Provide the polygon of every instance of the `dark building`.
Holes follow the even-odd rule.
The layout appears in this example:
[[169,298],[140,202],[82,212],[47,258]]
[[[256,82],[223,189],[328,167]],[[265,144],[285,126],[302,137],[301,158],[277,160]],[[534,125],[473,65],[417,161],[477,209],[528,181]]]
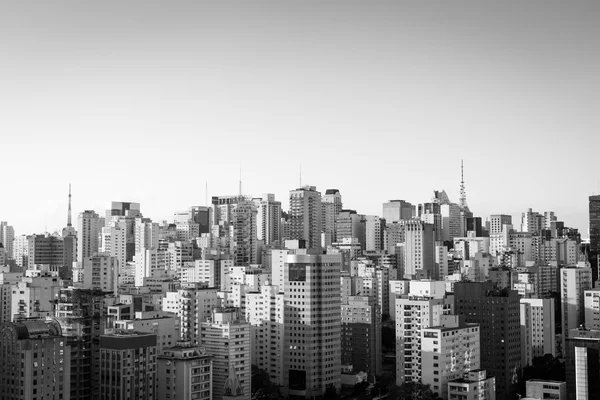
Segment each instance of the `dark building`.
[[482,221],[481,217],[467,217],[466,222],[466,230],[475,232],[475,236],[477,237],[481,237],[483,236],[483,232]]
[[98,398],[99,383],[100,351],[100,336],[104,331],[106,320],[104,304],[105,293],[99,290],[70,288],[60,289],[56,302],[55,319],[61,327],[67,344],[71,348],[70,367],[70,400],[88,400]]
[[590,262],[593,267],[593,279],[594,281],[598,280],[597,268],[594,267],[597,265],[598,255],[600,252],[600,195],[589,196],[589,225],[590,245],[588,257]]
[[594,330],[588,330],[584,328],[578,328],[570,331],[565,343],[566,360],[565,363],[567,386],[567,396],[568,400],[590,399],[596,399],[600,393],[600,331]]
[[521,371],[520,311],[520,299],[517,291],[505,289],[497,289],[492,282],[457,282],[454,287],[455,314],[464,315],[467,323],[476,323],[480,325],[482,342],[481,351],[481,368],[487,370],[490,375],[495,377],[496,387],[496,400],[512,400],[516,392],[518,379]]

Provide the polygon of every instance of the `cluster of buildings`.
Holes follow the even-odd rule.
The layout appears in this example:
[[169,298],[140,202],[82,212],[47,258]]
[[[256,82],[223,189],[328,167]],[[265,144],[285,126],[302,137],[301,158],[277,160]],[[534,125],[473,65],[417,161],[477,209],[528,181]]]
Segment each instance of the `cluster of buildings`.
[[395,383],[416,382],[427,384],[442,399],[511,399],[517,394],[522,372],[535,358],[549,354],[566,359],[566,382],[528,381],[525,395],[534,398],[548,388],[561,398],[585,399],[599,392],[600,332],[600,297],[589,255],[600,250],[600,198],[590,197],[591,243],[587,250],[577,230],[564,225],[553,212],[524,211],[518,228],[510,215],[474,216],[467,204],[463,183],[459,203],[452,203],[444,191],[435,191],[430,202],[417,204],[395,199],[383,204],[381,216],[360,214],[343,206],[340,190],[304,186],[290,191],[287,212],[271,193],[257,198],[242,195],[213,197],[211,204],[176,212],[172,221],[155,221],[143,215],[139,203],[113,202],[103,215],[91,209],[81,212],[72,226],[70,200],[67,226],[58,234],[17,235],[5,221],[0,225],[0,393],[11,399],[251,399],[251,365],[265,371],[287,399],[314,398],[365,379],[371,382],[383,374],[382,323],[395,325]]

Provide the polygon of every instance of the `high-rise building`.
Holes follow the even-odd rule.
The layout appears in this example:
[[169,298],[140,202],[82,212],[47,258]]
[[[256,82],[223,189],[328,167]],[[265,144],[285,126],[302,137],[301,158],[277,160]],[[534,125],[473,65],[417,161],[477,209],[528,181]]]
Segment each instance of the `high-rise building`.
[[589,400],[596,399],[600,390],[600,331],[596,330],[589,330],[583,327],[579,327],[568,332],[564,350],[567,390],[567,400]]
[[306,186],[290,191],[290,208],[289,212],[290,232],[290,239],[295,240],[305,240],[307,248],[312,249],[321,249],[321,243],[322,220],[321,199],[321,195],[314,186]]
[[269,374],[271,382],[279,386],[283,385],[284,326],[284,293],[279,291],[279,286],[266,284],[260,286],[260,291],[253,291],[246,294],[246,320],[250,324],[251,346],[251,357],[252,363]]
[[0,396],[4,399],[26,400],[35,399],[69,399],[70,360],[70,347],[66,345],[66,341],[62,334],[60,325],[54,321],[34,320],[27,320],[15,323],[5,323],[0,328]]
[[147,250],[157,249],[159,245],[159,235],[160,227],[158,223],[153,223],[150,219],[144,218],[136,218],[135,221],[135,255],[142,253]]
[[239,308],[217,308],[212,310],[211,317],[205,322],[201,322],[202,345],[213,357],[213,373],[212,377],[213,387],[213,400],[220,400],[224,398],[227,380],[233,370],[242,391],[240,399],[247,400],[251,399],[251,390],[250,329],[249,325],[240,314]]
[[117,217],[121,216],[126,217],[133,217],[133,218],[142,216],[140,209],[140,204],[131,202],[115,202],[113,201],[107,209],[106,212],[106,223],[108,224],[115,216]]
[[348,296],[346,301],[341,304],[341,362],[343,366],[351,366],[354,373],[365,372],[370,378],[381,374],[382,369],[381,330],[381,314],[380,309],[374,297],[366,296]]
[[597,254],[600,253],[600,195],[589,196],[589,224],[590,246],[590,251]]
[[53,304],[60,290],[62,283],[55,273],[42,272],[36,276],[30,277],[23,277],[22,280],[12,287],[11,310],[11,314],[13,321],[25,318],[43,318],[49,316],[53,316]]
[[521,231],[530,233],[534,234],[538,233],[545,228],[544,215],[538,213],[533,211],[530,207],[527,211],[521,214]]
[[357,214],[356,210],[341,210],[337,216],[335,233],[336,243],[340,243],[345,239],[349,239],[356,238],[361,245],[361,249],[364,250],[366,246],[366,232],[365,219],[364,215]]
[[83,278],[84,287],[88,289],[99,289],[103,291],[116,293],[118,288],[118,281],[119,267],[118,260],[110,255],[109,253],[97,253],[89,257],[84,258],[83,263]]
[[165,348],[163,354],[158,355],[157,360],[157,371],[158,387],[157,389],[158,399],[185,400],[191,399],[204,400],[212,400],[212,357],[203,347],[195,347],[185,342],[180,342],[176,346]]
[[322,203],[322,246],[326,247],[338,241],[335,234],[337,216],[341,211],[343,207],[342,198],[338,189],[327,189],[325,194],[322,198],[321,205]]
[[84,258],[91,256],[99,251],[99,237],[102,227],[102,222],[98,214],[92,210],[86,210],[78,215],[78,220],[77,233],[78,237],[77,260],[79,262],[83,262]]
[[14,258],[13,253],[13,241],[15,237],[14,228],[5,221],[0,221],[0,242],[3,246],[7,253],[9,258]]
[[318,255],[290,254],[286,256],[284,276],[285,307],[284,311],[285,331],[284,358],[284,384],[290,398],[309,398],[323,395],[328,386],[333,386],[337,391],[341,386],[341,341],[340,326],[341,322],[340,285],[341,254]]
[[272,194],[264,194],[262,197],[254,200],[258,210],[257,217],[257,239],[263,241],[265,245],[270,246],[282,243],[280,233],[281,235],[281,217],[282,213],[281,202],[275,200],[275,196]]
[[563,337],[562,344],[562,348],[565,349],[566,339],[570,331],[579,327],[585,320],[585,291],[592,289],[592,271],[590,266],[585,262],[580,262],[577,267],[565,267],[560,270],[561,280],[560,278],[562,329]]
[[247,266],[257,263],[258,255],[257,230],[257,211],[253,202],[246,200],[240,200],[233,209],[233,220],[232,224],[233,228],[233,238],[232,243],[235,266]]
[[512,225],[512,216],[503,214],[495,214],[490,216],[490,234],[498,234],[502,233],[505,225]]
[[480,333],[486,344],[481,347],[481,368],[485,369],[495,378],[496,390],[496,396],[498,400],[508,400],[514,397],[516,386],[521,369],[520,308],[520,300],[517,291],[505,289],[496,289],[492,282],[456,282],[454,288],[455,313],[464,315],[467,323],[476,323],[480,325]]
[[462,223],[461,210],[459,205],[454,203],[450,203],[446,204],[441,204],[440,208],[440,212],[442,216],[442,237],[443,241],[452,241],[456,237],[464,237],[464,232],[461,231]]
[[389,223],[398,222],[404,220],[409,220],[416,216],[416,208],[410,203],[406,201],[402,200],[390,200],[389,202],[383,204],[383,211],[382,215],[388,224]]
[[28,269],[34,269],[35,265],[48,265],[58,268],[64,266],[64,242],[62,238],[46,234],[44,235],[36,235],[28,236]]
[[17,266],[23,268],[27,268],[29,264],[29,236],[25,235],[20,235],[13,238],[12,254],[12,258]]
[[421,382],[430,385],[432,389],[440,398],[448,398],[448,382],[462,377],[466,372],[480,369],[480,333],[478,324],[468,324],[464,322],[464,316],[456,315],[443,315],[439,326],[429,327],[422,330],[421,346],[422,346],[420,357],[412,360],[413,365],[420,362],[421,366]]
[[100,377],[99,400],[118,400],[157,399],[157,352],[156,347],[157,337],[153,334],[130,332],[119,332],[100,336]]
[[585,321],[584,325],[587,329],[600,330],[600,288],[594,288],[596,289],[584,290],[584,306],[585,310],[584,321]]
[[555,298],[520,298],[521,313],[521,347],[522,353],[527,354],[526,358],[522,356],[523,365],[531,365],[532,360],[537,357],[542,357],[547,354],[556,355],[555,312]]
[[534,379],[526,380],[526,393],[525,395],[527,399],[544,399],[567,400],[567,386],[566,382]]
[[435,246],[434,226],[419,220],[410,220],[401,222],[404,226],[405,237],[404,244],[404,276],[413,276],[423,274],[427,277],[432,277],[435,265],[434,244]]
[[386,221],[378,216],[374,215],[366,215],[365,218],[365,250],[367,251],[378,252],[384,250],[384,234],[386,223]]

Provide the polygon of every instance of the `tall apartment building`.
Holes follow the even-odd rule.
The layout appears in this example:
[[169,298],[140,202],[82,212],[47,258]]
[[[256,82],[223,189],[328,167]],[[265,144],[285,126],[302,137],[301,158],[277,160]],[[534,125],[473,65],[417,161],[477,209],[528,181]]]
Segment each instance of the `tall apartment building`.
[[567,400],[589,400],[596,399],[600,390],[600,331],[596,330],[589,330],[582,327],[569,331],[564,350],[567,388]]
[[600,288],[584,290],[584,326],[588,329],[596,330],[600,330]]
[[141,217],[140,204],[132,202],[118,202],[112,201],[108,207],[107,205],[106,213],[106,217],[105,221],[107,225],[114,217],[131,217],[135,218],[137,217]]
[[95,398],[99,390],[100,356],[99,339],[106,326],[106,311],[104,305],[105,293],[98,290],[70,288],[60,288],[55,311],[55,320],[60,324],[65,341],[65,345],[70,347],[70,392],[69,399],[74,400],[89,400]]
[[504,229],[504,225],[512,225],[512,216],[503,214],[495,214],[490,216],[490,234],[497,234],[502,233],[503,229]]
[[250,329],[249,325],[240,314],[239,308],[217,308],[212,310],[211,317],[205,322],[201,322],[202,345],[213,357],[213,373],[212,377],[213,387],[213,400],[220,400],[224,398],[227,380],[232,370],[239,383],[242,392],[239,399],[249,400],[251,396],[251,370]]
[[253,202],[245,200],[241,200],[235,206],[232,213],[233,217],[233,236],[232,245],[235,265],[242,266],[246,266],[257,263],[258,257],[257,228],[257,210]]
[[54,267],[62,267],[64,264],[64,245],[63,238],[47,234],[45,235],[36,235],[28,236],[28,269],[34,269],[34,265],[40,265],[45,264]]
[[91,210],[86,210],[79,214],[77,224],[77,261],[82,263],[85,258],[93,255],[99,251],[100,242],[99,241],[100,234],[103,224],[103,222],[95,211]]
[[434,229],[433,225],[427,224],[419,220],[411,220],[407,221],[403,221],[405,235],[404,260],[404,276],[411,276],[423,274],[427,277],[433,277],[435,262],[434,247],[435,243],[434,238]]
[[217,294],[218,289],[214,288],[202,288],[200,289],[180,289],[176,292],[167,292],[162,305],[163,311],[175,314],[180,318],[181,323],[180,328],[181,340],[189,342],[193,345],[197,346],[201,344],[201,336],[200,327],[202,322],[210,318],[212,309],[220,306],[220,301]]
[[275,200],[274,194],[265,194],[260,198],[254,200],[258,210],[256,219],[257,231],[257,238],[262,241],[265,245],[269,246],[282,243],[281,238],[281,219],[282,211],[281,202]]
[[366,228],[364,215],[357,214],[356,210],[341,210],[337,216],[335,233],[336,243],[344,242],[344,239],[349,239],[356,238],[360,244],[362,250],[364,250],[366,246]]
[[409,220],[416,216],[416,208],[410,203],[406,201],[402,200],[390,200],[389,202],[383,204],[383,210],[382,215],[387,223],[399,222],[403,220]]
[[212,400],[212,357],[203,347],[195,347],[185,342],[181,342],[176,345],[165,349],[163,354],[157,356],[157,377],[158,381],[157,396],[158,399],[182,400],[194,399],[201,400]]
[[100,336],[100,377],[99,400],[118,400],[157,399],[157,364],[156,335],[132,332],[119,332]]
[[562,349],[565,349],[566,339],[570,331],[578,327],[585,322],[585,291],[592,289],[592,271],[590,265],[584,262],[580,262],[577,267],[565,267],[560,270],[561,311],[563,340],[562,341]]
[[479,370],[473,370],[468,372],[461,378],[448,382],[448,399],[474,400],[496,400],[495,389],[495,377],[487,377],[487,371],[481,369]]
[[14,323],[6,322],[0,328],[0,381],[0,392],[3,399],[27,400],[36,399],[69,399],[70,357],[70,349],[62,335],[60,326],[55,321],[33,320],[26,320],[21,322]]
[[341,304],[341,362],[343,366],[351,366],[355,374],[362,372],[366,372],[370,378],[381,374],[382,368],[381,331],[381,316],[380,309],[373,297],[367,296],[348,296],[347,300]]
[[190,221],[198,225],[199,234],[208,233],[210,232],[213,223],[212,216],[212,208],[207,206],[190,206],[187,210],[174,213],[174,220],[175,224],[182,223]]
[[306,398],[323,395],[327,387],[331,385],[338,390],[341,386],[340,375],[341,368],[340,297],[341,254],[320,255],[292,254],[286,256],[286,267],[284,271],[284,284],[285,304],[284,315],[285,329],[284,362],[284,384],[290,398]]
[[15,237],[14,228],[5,221],[0,221],[0,242],[4,247],[7,253],[9,258],[13,258],[13,241]]
[[522,368],[521,361],[520,312],[520,300],[516,291],[504,289],[496,290],[492,282],[457,282],[454,287],[455,313],[465,316],[466,323],[479,323],[481,337],[485,339],[486,345],[481,347],[481,368],[485,369],[495,378],[496,388],[496,396],[498,400],[509,400],[514,396],[516,388],[515,384]]
[[[425,373],[422,364],[422,346],[423,330],[430,327],[442,326],[442,315],[451,313],[452,307],[451,301],[445,297],[445,293],[437,293],[428,289],[424,292],[416,285],[411,284],[408,295],[396,296],[395,306],[396,336],[396,384],[401,385],[406,382],[421,382]],[[430,284],[435,286],[434,281]]]
[[386,221],[378,216],[374,215],[366,215],[365,218],[365,250],[368,251],[378,252],[384,250],[383,243],[384,245],[384,234],[386,223]]
[[12,287],[11,310],[12,321],[23,318],[43,318],[47,316],[53,316],[53,310],[52,305],[57,296],[62,285],[62,283],[56,275],[46,272],[42,272],[39,276],[31,277],[23,277],[22,280]]
[[456,237],[460,237],[465,236],[461,229],[462,227],[462,223],[461,210],[459,205],[454,203],[449,203],[447,204],[441,204],[440,208],[440,212],[442,216],[442,229],[443,233],[442,237],[443,241],[452,241]]
[[25,235],[18,235],[13,240],[12,255],[11,259],[15,260],[15,264],[19,267],[23,268],[27,268],[29,264],[29,236]]
[[129,242],[132,241],[132,236],[129,231],[128,222],[124,220],[106,221],[107,226],[103,227],[101,231],[100,253],[108,253],[109,255],[117,260],[119,270],[124,268],[128,260],[127,247]]
[[459,379],[467,372],[480,369],[480,339],[479,324],[465,324],[464,316],[456,315],[443,315],[439,326],[424,328],[422,332],[421,344],[422,348],[420,358],[409,360],[416,364],[420,361],[421,367],[421,382],[430,385],[433,391],[443,398],[448,398],[448,382]]
[[156,249],[159,247],[159,237],[160,225],[151,221],[150,219],[144,218],[136,218],[135,221],[135,256],[147,250]]
[[314,186],[306,186],[290,191],[290,208],[289,212],[290,232],[290,239],[295,240],[305,240],[307,248],[312,249],[320,249],[321,245],[322,218],[321,201],[321,195]]
[[521,232],[528,232],[534,234],[539,233],[545,226],[544,215],[538,213],[533,211],[530,207],[527,211],[521,214]]
[[441,243],[443,242],[443,222],[441,214],[425,213],[420,216],[420,220],[425,223],[433,225],[434,229],[435,239],[436,242]]
[[546,354],[556,355],[555,313],[555,298],[520,298],[521,334],[521,340],[522,362],[522,366],[531,365],[534,358],[543,356]]
[[341,194],[338,189],[327,189],[325,194],[322,198],[321,202],[322,206],[322,246],[325,248],[333,243],[337,242],[336,234],[335,233],[337,216],[342,210],[343,206]]
[[283,386],[284,338],[284,295],[277,285],[262,285],[259,291],[250,292],[246,294],[246,320],[250,325],[251,347],[251,357],[252,363],[268,373],[272,382],[279,386]]
[[590,251],[596,253],[596,254],[600,253],[600,195],[589,196],[589,224],[590,246]]
[[118,260],[109,253],[97,253],[89,257],[85,257],[83,260],[83,279],[84,287],[90,289],[95,288],[103,291],[116,293],[118,288],[118,281],[119,267]]

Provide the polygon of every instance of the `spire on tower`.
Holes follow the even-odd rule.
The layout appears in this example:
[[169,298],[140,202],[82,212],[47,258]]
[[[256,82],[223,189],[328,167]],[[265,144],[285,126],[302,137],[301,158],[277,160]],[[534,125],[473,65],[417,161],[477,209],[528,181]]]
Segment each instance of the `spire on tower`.
[[460,192],[459,205],[461,209],[468,209],[467,201],[466,196],[466,191],[464,181],[464,166],[462,158],[461,160],[461,177]]
[[72,220],[71,213],[72,215],[71,204],[71,184],[69,184],[69,188],[68,205],[68,216],[67,227],[71,227],[72,225]]

